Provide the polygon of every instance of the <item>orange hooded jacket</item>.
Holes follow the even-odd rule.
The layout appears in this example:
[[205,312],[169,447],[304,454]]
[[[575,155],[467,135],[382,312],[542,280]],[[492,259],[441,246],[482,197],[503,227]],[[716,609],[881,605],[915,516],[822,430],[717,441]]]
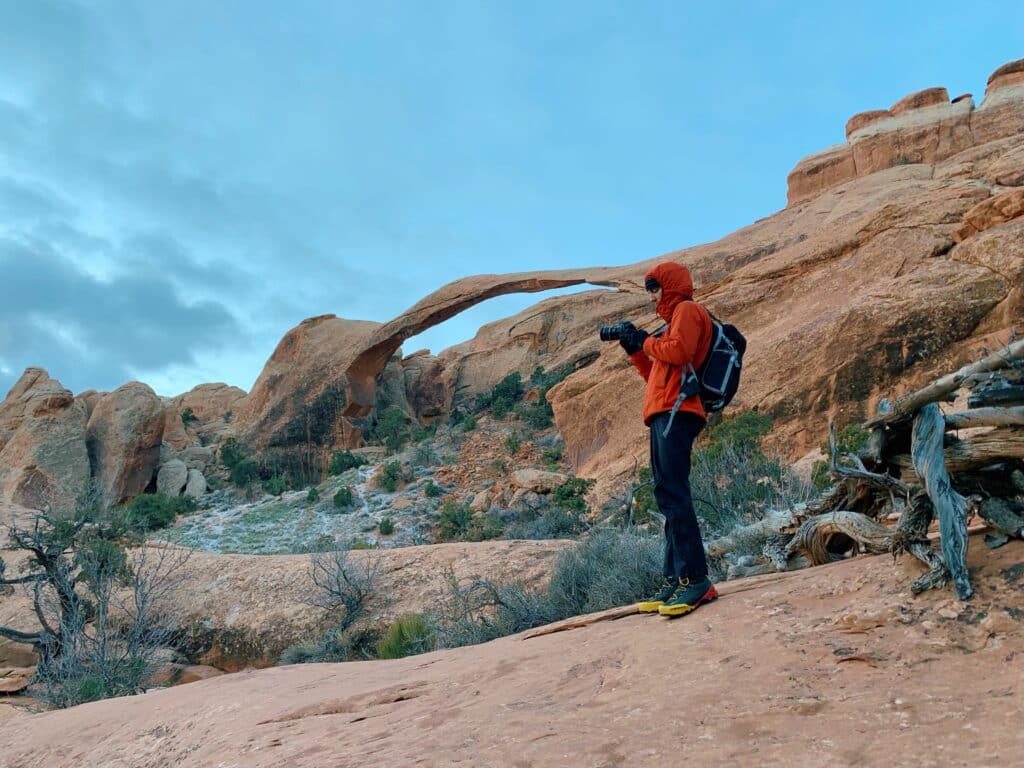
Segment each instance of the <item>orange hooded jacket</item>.
[[[657,313],[669,326],[660,337],[648,336],[642,350],[632,355],[630,359],[647,383],[643,407],[643,422],[648,425],[654,415],[672,410],[680,391],[682,373],[688,364],[697,369],[704,361],[710,348],[713,334],[712,322],[708,313],[702,306],[692,301],[693,285],[690,273],[687,267],[671,262],[656,265],[645,277],[654,278],[662,288],[662,296],[656,307]],[[692,395],[680,405],[679,411],[693,413],[706,420],[706,415],[698,395]]]

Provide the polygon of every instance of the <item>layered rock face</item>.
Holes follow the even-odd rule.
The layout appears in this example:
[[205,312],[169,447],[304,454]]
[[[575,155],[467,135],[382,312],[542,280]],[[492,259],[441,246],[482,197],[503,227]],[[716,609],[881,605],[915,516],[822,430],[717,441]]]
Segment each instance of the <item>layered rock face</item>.
[[48,503],[58,508],[73,508],[78,497],[86,490],[90,475],[90,468],[85,436],[88,408],[42,368],[28,368],[0,405],[0,493],[4,500],[30,508],[44,508]]
[[1001,67],[990,76],[983,102],[976,110],[970,93],[950,100],[946,88],[930,88],[907,96],[888,109],[864,112],[851,117],[846,126],[846,143],[805,158],[799,162],[789,176],[788,203],[794,205],[812,198],[826,190],[849,181],[898,165],[941,162],[972,148],[1003,138],[1015,136],[1024,131],[1024,115],[1019,107],[1024,95],[1024,58]]

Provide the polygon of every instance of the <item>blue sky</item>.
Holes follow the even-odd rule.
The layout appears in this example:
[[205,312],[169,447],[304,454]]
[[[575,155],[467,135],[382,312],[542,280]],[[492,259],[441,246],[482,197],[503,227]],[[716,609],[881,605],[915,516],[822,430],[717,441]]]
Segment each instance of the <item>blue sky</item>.
[[[385,322],[445,282],[475,273],[624,264],[723,236],[785,206],[785,176],[802,156],[842,141],[845,121],[856,112],[888,106],[910,92],[937,85],[982,99],[986,78],[997,66],[1024,56],[1024,3],[959,3],[413,2],[337,2],[0,0],[0,395],[28,365],[41,365],[73,390],[110,389],[137,378],[168,396],[212,380],[249,388],[281,336],[305,318],[322,313]],[[406,343],[405,352],[428,346],[435,352],[471,337],[482,323],[513,313],[541,298],[535,295],[494,299]]]

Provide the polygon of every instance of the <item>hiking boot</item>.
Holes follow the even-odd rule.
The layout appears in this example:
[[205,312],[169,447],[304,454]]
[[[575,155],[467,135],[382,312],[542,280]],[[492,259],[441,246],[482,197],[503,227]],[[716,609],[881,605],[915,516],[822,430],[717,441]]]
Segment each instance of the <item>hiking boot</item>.
[[699,581],[694,581],[684,578],[680,578],[673,595],[658,608],[659,615],[671,617],[676,617],[688,614],[704,603],[712,601],[718,598],[718,594],[713,584],[706,577]]
[[638,612],[647,613],[654,613],[658,612],[660,607],[673,596],[677,588],[677,583],[673,580],[665,578],[662,583],[660,591],[655,595],[637,604]]

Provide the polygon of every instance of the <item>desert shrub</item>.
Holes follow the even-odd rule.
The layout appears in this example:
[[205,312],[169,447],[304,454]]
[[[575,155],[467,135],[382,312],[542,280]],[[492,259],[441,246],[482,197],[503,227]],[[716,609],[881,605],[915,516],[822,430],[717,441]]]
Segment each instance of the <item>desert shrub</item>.
[[443,494],[443,490],[432,480],[427,482],[424,488],[424,495],[429,498],[435,498],[439,497]]
[[356,468],[367,463],[365,459],[354,454],[348,450],[341,450],[333,452],[328,468],[328,475],[335,475],[341,474],[349,469]]
[[380,570],[380,560],[372,555],[353,559],[347,550],[335,548],[334,551],[315,553],[310,557],[309,578],[312,586],[307,599],[309,604],[323,609],[334,619],[334,623],[323,636],[287,648],[282,654],[278,663],[283,664],[344,661],[357,658],[371,658],[377,639],[372,633],[355,628],[356,622],[363,616],[365,608],[375,589]]
[[441,463],[444,465],[452,465],[458,463],[458,456],[455,454],[447,454],[441,458]]
[[561,445],[554,445],[544,450],[541,457],[548,469],[553,471],[557,469],[563,456],[563,449]]
[[427,425],[414,428],[411,435],[412,442],[422,442],[431,439],[436,435],[438,424],[436,421]]
[[460,428],[465,432],[469,432],[477,428],[477,419],[471,414],[467,414],[463,416],[459,423]]
[[585,500],[585,495],[594,484],[595,480],[576,477],[571,477],[564,483],[554,488],[551,494],[551,500],[553,505],[582,514],[586,513],[588,509]]
[[223,415],[223,419],[225,423],[230,423],[233,419],[233,410],[227,410]]
[[244,460],[248,458],[248,450],[233,437],[229,437],[224,442],[220,448],[219,453],[220,459],[223,466],[230,470]]
[[401,473],[401,464],[396,460],[386,463],[376,477],[375,481],[378,487],[388,492],[394,492],[397,488]]
[[529,403],[522,403],[516,407],[516,412],[524,423],[530,428],[538,431],[546,429],[553,424],[553,411],[551,405],[547,400],[545,394],[541,394],[537,400]]
[[198,418],[195,416],[191,407],[186,407],[181,414],[181,420],[185,426],[189,425],[190,423],[197,422]]
[[385,637],[381,639],[377,645],[377,656],[381,659],[396,659],[428,652],[434,649],[436,642],[433,631],[421,615],[412,614],[400,618],[391,625]]
[[714,429],[706,446],[694,452],[691,476],[691,486],[695,509],[703,524],[705,539],[725,535],[738,525],[745,525],[761,518],[766,507],[789,507],[808,498],[812,491],[777,459],[767,456],[761,449],[761,437],[771,429],[771,419],[755,414],[745,414],[735,419],[724,422]]
[[662,539],[608,529],[602,529],[559,557],[548,586],[542,590],[532,590],[519,583],[502,583],[480,578],[459,581],[449,574],[447,589],[431,617],[431,622],[442,645],[450,647],[482,642],[583,613],[613,607],[635,601],[657,588],[661,581]]
[[505,377],[487,393],[482,393],[476,397],[476,411],[489,410],[494,418],[501,419],[511,412],[517,402],[522,398],[524,391],[521,376],[518,372],[513,372]]
[[520,436],[516,433],[512,433],[506,438],[505,445],[506,449],[511,456],[514,456],[520,449],[522,441]]
[[380,520],[378,527],[379,533],[386,536],[392,534],[395,529],[394,521],[389,517],[385,517]]
[[492,468],[497,472],[502,473],[506,472],[508,465],[506,461],[502,459],[496,459],[491,463]]
[[127,523],[132,529],[143,531],[152,531],[172,525],[178,515],[188,514],[196,510],[197,504],[195,499],[187,496],[171,497],[161,493],[155,494],[143,494],[136,497],[126,506]]
[[436,455],[432,444],[428,442],[420,442],[413,450],[412,460],[417,467],[430,467],[435,465],[436,461]]
[[371,433],[371,438],[381,443],[392,453],[399,450],[409,438],[409,433],[406,416],[401,409],[396,406],[390,406],[380,413],[376,424]]
[[349,545],[349,549],[355,551],[376,549],[377,545],[361,538],[354,538]]
[[335,507],[342,510],[350,508],[355,505],[355,498],[352,488],[348,486],[344,486],[335,493],[333,499],[333,503]]
[[330,534],[321,533],[314,537],[313,539],[297,545],[292,548],[291,552],[294,554],[315,553],[330,552],[338,549],[338,543]]
[[265,492],[271,495],[278,496],[282,495],[288,488],[288,484],[285,478],[280,475],[275,475],[263,482],[262,487]]
[[307,493],[307,502],[312,504],[316,503],[320,501],[320,492],[318,488],[314,486],[310,488]]
[[172,633],[164,613],[166,600],[179,586],[189,554],[183,550],[140,548],[128,559],[124,546],[138,541],[125,524],[125,509],[102,510],[95,491],[73,511],[37,513],[31,524],[23,529],[12,523],[7,527],[11,547],[28,555],[19,575],[7,579],[5,566],[0,562],[0,585],[32,583],[33,618],[39,629],[0,627],[0,634],[33,644],[40,655],[33,683],[35,695],[54,706],[65,707],[109,697],[139,693],[147,687],[156,669],[156,649],[169,643]]
[[504,533],[504,539],[529,539],[533,540],[571,538],[584,532],[587,528],[587,523],[581,513],[575,510],[558,507],[551,507],[542,514],[531,512],[524,514],[521,519],[507,528]]
[[260,479],[260,465],[251,459],[243,459],[233,466],[228,474],[228,478],[232,483],[240,488],[244,488]]
[[437,523],[437,536],[440,541],[455,541],[465,539],[469,531],[473,516],[472,510],[467,505],[450,501],[444,503],[439,513]]

